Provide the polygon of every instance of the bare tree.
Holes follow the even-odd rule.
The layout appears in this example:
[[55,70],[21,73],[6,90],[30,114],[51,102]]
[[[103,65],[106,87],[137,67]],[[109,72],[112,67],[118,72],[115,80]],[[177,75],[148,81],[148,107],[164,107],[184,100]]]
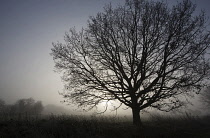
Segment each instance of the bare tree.
[[65,38],[65,43],[53,43],[52,54],[57,70],[63,72],[63,79],[65,82],[65,90],[62,94],[67,101],[78,104],[78,106],[87,107],[91,109],[103,101],[117,100],[132,109],[133,119],[133,124],[141,126],[140,111],[152,107],[164,111],[169,111],[185,104],[179,97],[180,95],[189,96],[201,90],[209,78],[209,64],[205,58],[206,52],[210,45],[210,34],[206,27],[206,17],[205,13],[201,11],[199,15],[194,14],[196,6],[190,0],[185,0],[170,8],[163,2],[157,2],[142,0],[127,0],[124,6],[120,6],[116,8],[112,8],[111,4],[105,7],[103,12],[99,13],[94,17],[90,17],[87,28],[77,32],[74,28],[70,29],[70,33],[66,33]]
[[12,106],[13,113],[17,113],[20,114],[24,113],[36,115],[36,114],[40,114],[43,110],[44,107],[43,106],[41,101],[34,102],[36,101],[32,98],[27,98],[29,99],[20,99],[13,105]]

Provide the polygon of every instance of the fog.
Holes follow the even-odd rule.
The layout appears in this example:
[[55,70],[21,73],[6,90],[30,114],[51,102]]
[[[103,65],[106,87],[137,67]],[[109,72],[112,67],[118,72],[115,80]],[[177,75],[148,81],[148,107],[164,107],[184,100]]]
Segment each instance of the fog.
[[[19,99],[33,97],[34,99],[42,101],[43,104],[46,110],[42,113],[50,113],[57,114],[55,113],[74,114],[92,114],[101,112],[104,108],[102,103],[99,110],[94,110],[90,112],[84,112],[83,109],[78,109],[75,105],[63,103],[60,101],[65,100],[58,93],[63,91],[63,83],[60,77],[63,75],[54,72],[54,63],[52,58],[49,54],[52,47],[52,42],[63,41],[63,37],[66,31],[75,26],[78,30],[85,26],[89,17],[103,10],[103,6],[111,2],[115,6],[125,1],[119,0],[67,0],[44,0],[2,0],[0,7],[0,16],[1,20],[0,25],[0,99],[2,99],[8,104],[12,104]],[[192,100],[193,105],[189,106],[189,109],[184,108],[183,111],[190,111],[197,114],[203,114],[202,104],[198,102],[198,97]],[[210,8],[209,10],[210,0],[203,0],[201,1],[194,1],[197,3],[198,9],[205,9],[207,15],[210,16]],[[109,114],[113,115],[117,114],[122,115],[131,115],[131,109],[123,110],[123,107],[117,111],[112,112],[110,107],[105,114]],[[174,3],[174,0],[168,0],[168,4]],[[153,110],[150,112],[157,112]]]
[[[72,0],[68,1],[64,0],[59,1],[55,0],[49,1],[26,1],[22,0],[18,1],[11,0],[7,1],[1,1],[0,10],[1,23],[0,24],[0,90],[0,98],[10,104],[21,98],[33,97],[34,99],[38,99],[42,101],[44,105],[51,104],[62,106],[65,106],[59,102],[64,99],[57,93],[63,91],[63,84],[60,78],[61,74],[54,73],[54,63],[51,56],[49,54],[52,47],[52,42],[63,41],[63,37],[64,33],[74,26],[78,28],[85,26],[90,15],[93,15],[102,10],[105,3],[109,3],[110,1],[104,1],[92,0],[87,2],[86,0]],[[112,4],[120,3],[117,1]]]

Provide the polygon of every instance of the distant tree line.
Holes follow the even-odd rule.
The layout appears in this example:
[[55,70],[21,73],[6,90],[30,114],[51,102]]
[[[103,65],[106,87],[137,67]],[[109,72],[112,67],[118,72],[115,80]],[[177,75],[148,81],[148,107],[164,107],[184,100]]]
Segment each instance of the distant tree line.
[[18,100],[13,104],[12,105],[6,104],[4,100],[0,99],[0,115],[5,114],[26,114],[35,115],[40,114],[43,110],[44,108],[41,101],[36,101],[32,98],[27,98],[29,99],[20,99]]

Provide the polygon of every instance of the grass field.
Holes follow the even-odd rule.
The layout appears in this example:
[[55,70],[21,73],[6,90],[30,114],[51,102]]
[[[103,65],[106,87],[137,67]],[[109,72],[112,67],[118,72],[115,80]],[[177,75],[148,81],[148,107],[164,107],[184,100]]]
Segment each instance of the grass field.
[[179,137],[187,138],[185,137],[194,138],[210,138],[210,116],[200,117],[195,117],[191,115],[187,114],[176,118],[169,117],[165,117],[158,115],[153,116],[146,120],[143,120],[144,125],[143,129],[136,128],[132,124],[131,118],[122,117],[118,117],[92,116],[87,117],[83,116],[55,115],[43,116],[30,116],[26,114],[24,115],[0,115],[0,137],[3,138],[11,137],[12,138],[21,138],[25,137],[30,138],[142,138],[155,138],[159,137],[164,138],[181,138]]

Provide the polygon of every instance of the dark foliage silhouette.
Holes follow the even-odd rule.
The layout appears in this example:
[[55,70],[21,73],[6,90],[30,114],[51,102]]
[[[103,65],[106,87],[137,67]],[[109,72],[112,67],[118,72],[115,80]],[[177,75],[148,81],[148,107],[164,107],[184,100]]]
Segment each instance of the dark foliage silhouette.
[[14,104],[11,105],[5,104],[6,103],[2,100],[0,100],[0,113],[2,114],[13,115],[24,114],[37,115],[42,113],[40,112],[42,112],[44,108],[41,101],[36,101],[32,98],[28,98],[26,99],[21,99],[17,100]]
[[105,101],[116,100],[132,109],[133,119],[133,124],[137,125],[141,125],[140,112],[150,107],[165,111],[169,111],[181,106],[186,102],[182,98],[178,98],[182,95],[189,96],[200,91],[206,85],[209,78],[209,64],[205,58],[206,52],[210,45],[210,32],[206,29],[207,23],[207,19],[205,13],[201,11],[200,15],[195,15],[196,5],[188,0],[184,0],[170,8],[166,3],[142,0],[127,0],[124,6],[119,6],[115,9],[110,5],[105,6],[104,11],[89,19],[87,27],[78,32],[73,28],[65,35],[65,43],[54,43],[51,54],[55,62],[55,66],[57,70],[63,72],[63,79],[65,83],[65,90],[62,94],[67,102],[75,103],[82,107],[94,108],[100,103]]
[[33,98],[30,98],[26,99],[20,99],[13,105],[13,109],[12,109],[14,113],[21,113],[36,114],[40,114],[42,111],[44,107],[43,106],[41,101],[37,101],[37,103]]

